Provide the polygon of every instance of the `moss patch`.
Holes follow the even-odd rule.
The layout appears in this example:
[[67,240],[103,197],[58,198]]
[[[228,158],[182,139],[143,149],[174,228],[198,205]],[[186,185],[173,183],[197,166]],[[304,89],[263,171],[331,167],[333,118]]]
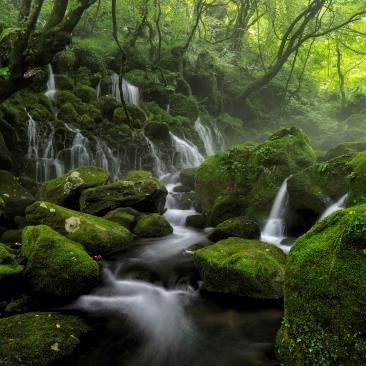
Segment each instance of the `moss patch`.
[[173,233],[173,229],[169,222],[162,216],[158,214],[152,214],[146,215],[141,217],[138,221],[133,231],[137,236],[142,237],[161,237]]

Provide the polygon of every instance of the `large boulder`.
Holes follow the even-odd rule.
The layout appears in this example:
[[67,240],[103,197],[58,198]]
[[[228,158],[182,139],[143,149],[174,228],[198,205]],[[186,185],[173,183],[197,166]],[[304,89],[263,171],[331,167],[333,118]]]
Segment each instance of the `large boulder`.
[[162,212],[164,209],[167,191],[163,183],[154,178],[144,178],[142,179],[120,180],[104,186],[88,189],[81,194],[80,201],[80,207],[82,212],[97,215],[102,215],[116,208],[123,207],[131,207],[143,212]]
[[71,210],[45,201],[38,201],[26,208],[26,219],[29,224],[50,226],[54,230],[74,241],[83,244],[89,254],[101,255],[105,255],[124,247],[132,240],[132,235],[127,229],[117,223],[101,218]]
[[160,237],[168,235],[173,233],[173,228],[167,220],[162,216],[158,214],[154,213],[155,214],[151,214],[143,216],[139,219],[133,231],[133,233],[140,237]]
[[255,221],[247,219],[246,217],[240,216],[225,221],[220,224],[214,229],[210,233],[208,237],[210,240],[215,242],[226,239],[230,237],[238,237],[248,239],[253,239],[257,240],[260,239],[260,229],[258,225]]
[[366,328],[366,284],[365,280],[366,266],[366,205],[361,205],[337,212],[323,220],[295,242],[289,254],[286,268],[285,293],[285,317],[280,331],[277,338],[278,356],[281,365],[289,366],[298,365],[366,365],[366,342],[364,333]]
[[13,222],[15,216],[24,216],[25,208],[34,201],[33,196],[24,188],[19,183],[16,177],[15,177],[9,172],[4,170],[0,170],[0,198],[2,202],[1,206],[3,206],[1,209],[3,217],[1,221],[4,221],[5,225],[9,224]]
[[47,312],[43,313],[27,313],[0,319],[0,366],[46,366],[71,354],[79,344],[81,336],[89,331],[89,328],[82,319],[71,315],[65,315],[54,312]]
[[103,169],[91,166],[84,166],[71,171],[64,175],[48,181],[40,188],[38,196],[39,200],[42,200],[50,202],[63,206],[76,209],[79,207],[79,200],[81,192],[85,189],[100,186],[107,183],[109,173]]
[[132,229],[136,222],[136,216],[131,213],[127,212],[126,212],[125,208],[118,208],[107,213],[104,217],[106,219],[117,223],[121,225],[130,230]]
[[190,190],[194,190],[195,186],[195,180],[196,172],[196,168],[186,168],[188,169],[183,169],[180,173],[180,180],[182,184],[182,185],[186,186],[190,188]]
[[272,245],[258,241],[239,238],[230,238],[217,243],[195,251],[194,256],[194,262],[203,280],[208,291],[237,295],[253,299],[272,300],[283,298],[283,291],[286,256],[280,249]]
[[[197,169],[195,188],[196,192],[197,208],[202,212],[208,214],[214,224],[218,224],[226,219],[237,216],[246,216],[260,223],[267,217],[274,199],[278,190],[285,178],[315,163],[316,157],[308,139],[301,129],[294,127],[288,127],[281,129],[272,135],[264,144],[256,145],[250,142],[234,146],[227,150],[209,158]],[[222,206],[223,201],[226,214],[222,214],[221,208],[217,209],[218,215],[213,212],[215,206]],[[231,205],[235,206],[235,212],[230,213]],[[229,201],[227,205],[227,196]]]
[[348,177],[352,170],[352,166],[350,162],[352,155],[343,155],[330,160],[307,168],[295,174],[288,179],[287,186],[287,190],[289,195],[288,204],[287,227],[289,234],[294,236],[305,233],[319,218],[329,205],[337,201],[349,191],[349,181]]
[[24,267],[17,262],[16,257],[15,255],[7,245],[3,244],[0,243],[0,280],[7,277],[16,275],[21,273],[22,272]]
[[99,266],[88,254],[82,245],[71,240],[54,231],[49,227],[44,225],[27,227],[23,229],[21,255],[27,258],[27,261],[24,273],[33,291],[39,294],[54,297],[75,297],[89,292],[98,284],[99,272]]
[[366,151],[354,155],[356,156],[351,160],[350,164],[352,168],[352,172],[349,176],[350,183],[349,186],[349,192],[346,203],[348,207],[358,204],[366,202],[366,178],[365,174],[366,170]]

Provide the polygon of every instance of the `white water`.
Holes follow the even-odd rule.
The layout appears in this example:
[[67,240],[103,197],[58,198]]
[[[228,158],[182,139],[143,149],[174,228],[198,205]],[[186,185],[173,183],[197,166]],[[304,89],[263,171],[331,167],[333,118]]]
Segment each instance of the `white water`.
[[330,205],[324,212],[320,217],[318,221],[320,221],[322,220],[333,213],[344,208],[345,207],[345,203],[347,196],[347,194],[345,194],[336,202]]
[[130,83],[128,80],[124,79],[122,81],[122,89],[124,98],[127,103],[130,103],[135,105],[138,106],[140,101],[140,93],[139,88]]
[[204,145],[207,157],[215,154],[215,150],[214,141],[211,129],[203,124],[200,117],[199,116],[195,122],[194,127],[196,131],[200,137]]
[[48,65],[48,69],[49,77],[47,83],[47,90],[45,93],[45,94],[48,98],[52,100],[55,98],[56,92],[56,86],[55,77],[52,66],[51,64]]
[[144,137],[149,147],[150,152],[154,162],[153,170],[155,174],[158,178],[162,178],[168,174],[167,169],[163,161],[160,157],[158,148],[155,145],[149,138],[144,135]]
[[290,249],[290,247],[285,245],[281,245],[281,242],[286,238],[285,233],[285,223],[287,204],[288,200],[287,183],[288,177],[282,184],[277,194],[272,207],[270,214],[268,218],[265,226],[261,234],[261,240],[275,245],[287,253]]
[[178,155],[177,163],[175,164],[178,169],[183,169],[187,168],[196,167],[200,165],[204,161],[204,157],[202,155],[198,150],[197,146],[196,146],[191,142],[187,140],[182,139],[170,132],[171,137],[173,146],[175,150]]

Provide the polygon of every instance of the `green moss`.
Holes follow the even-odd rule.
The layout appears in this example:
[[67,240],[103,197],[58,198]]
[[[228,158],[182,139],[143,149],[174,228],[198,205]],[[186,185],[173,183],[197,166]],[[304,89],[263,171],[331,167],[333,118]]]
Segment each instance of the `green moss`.
[[324,161],[329,160],[342,155],[348,155],[352,154],[366,150],[366,141],[357,141],[353,142],[348,142],[342,143],[338,145],[331,149],[327,152],[322,160]]
[[196,168],[189,168],[187,169],[183,169],[180,173],[180,180],[182,184],[191,188],[191,190],[194,190],[195,188],[196,170]]
[[38,195],[39,199],[72,208],[78,208],[79,204],[78,200],[82,191],[88,188],[99,186],[105,184],[109,178],[109,173],[103,169],[91,166],[84,166],[73,170],[64,175],[46,182],[40,189]]
[[59,74],[55,76],[55,78],[57,89],[62,90],[64,90],[73,91],[74,87],[74,83],[72,79],[68,76],[64,74]]
[[76,96],[70,91],[65,91],[58,90],[56,94],[56,103],[58,107],[60,107],[65,104],[68,103],[72,104],[75,108],[78,104],[82,103],[81,99]]
[[6,243],[13,243],[20,242],[21,240],[22,234],[22,230],[20,229],[21,230],[16,229],[18,230],[8,230],[4,232],[1,236],[1,242]]
[[363,365],[366,361],[366,342],[364,336],[366,324],[366,287],[365,283],[366,263],[365,257],[366,249],[366,205],[361,205],[334,213],[323,220],[295,242],[289,254],[286,270],[285,293],[285,318],[281,330],[278,335],[278,356],[282,365]]
[[[223,219],[243,215],[261,222],[268,214],[279,187],[286,177],[315,163],[315,154],[308,139],[300,129],[293,127],[288,127],[280,130],[273,134],[264,144],[256,145],[252,142],[234,146],[225,151],[207,159],[197,170],[196,179],[196,189],[198,206],[202,212],[209,212],[221,202],[216,202],[219,196],[237,196],[241,201],[242,211],[229,216],[223,216]],[[215,219],[215,224],[220,223]]]
[[131,241],[132,237],[130,233],[127,229],[116,223],[101,218],[71,210],[48,202],[38,201],[26,208],[26,217],[28,223],[38,225],[42,224],[50,226],[54,230],[72,240],[83,244],[89,254],[97,254],[106,255],[125,246]]
[[98,283],[99,269],[98,265],[87,253],[82,245],[64,237],[47,226],[43,225],[34,227],[27,227],[23,230],[21,254],[28,259],[24,273],[31,286],[32,291],[44,295],[59,297],[75,297],[87,293],[95,287]]
[[96,100],[97,98],[95,89],[87,85],[85,85],[79,84],[75,89],[75,95],[79,98],[85,103],[90,103]]
[[203,215],[191,215],[186,218],[186,226],[191,227],[193,227],[199,229],[204,229],[207,225],[207,218]]
[[226,293],[257,299],[280,299],[283,295],[283,290],[286,256],[281,250],[274,246],[257,241],[237,238],[230,238],[196,251],[194,255],[194,262],[208,290],[210,291]]
[[144,128],[144,135],[151,139],[156,140],[168,141],[170,138],[169,128],[167,124],[162,122],[149,122]]
[[361,203],[366,203],[366,178],[365,174],[366,170],[366,150],[354,156],[350,163],[352,167],[352,172],[349,177],[350,181],[350,186],[349,193],[347,199],[347,203],[346,201],[348,207]]
[[146,215],[141,217],[138,221],[133,231],[133,233],[140,237],[161,237],[173,233],[173,228],[166,219],[162,216],[158,214],[152,214]]
[[192,97],[187,97],[182,94],[175,94],[170,97],[170,111],[171,115],[176,116],[181,116],[188,117],[192,121],[196,120],[199,114],[198,106],[196,100]]
[[103,116],[104,117],[111,121],[113,120],[114,112],[116,108],[120,107],[120,104],[114,97],[110,95],[106,95],[101,97],[95,102],[96,106],[101,112]]
[[72,124],[79,124],[80,120],[80,116],[73,105],[74,104],[68,103],[64,103],[61,107],[58,114],[58,118],[67,123]]
[[23,271],[23,266],[18,264],[16,257],[11,251],[10,248],[5,245],[0,243],[0,279],[3,278],[19,274]]
[[152,172],[148,171],[138,170],[131,170],[133,171],[129,171],[127,176],[127,180],[133,181],[135,180],[148,179],[152,179],[153,177],[153,176]]
[[80,342],[80,337],[89,331],[88,326],[79,317],[52,312],[46,313],[28,313],[9,317],[0,320],[0,331],[1,335],[0,344],[0,366],[46,366],[50,364],[54,361],[59,360],[73,352]]
[[209,239],[216,242],[230,237],[238,237],[248,239],[260,239],[260,229],[257,223],[242,216],[229,219],[219,224],[209,235]]
[[142,179],[138,179],[122,181],[116,181],[110,184],[99,187],[87,189],[81,194],[80,201],[80,205],[81,211],[93,214],[102,214],[119,207],[131,207],[143,212],[162,212],[164,208],[167,191],[165,187],[161,182],[154,178],[146,178]]
[[106,219],[115,222],[121,225],[130,230],[132,229],[136,221],[136,217],[135,216],[131,214],[126,212],[123,208],[119,208],[109,212],[103,217]]

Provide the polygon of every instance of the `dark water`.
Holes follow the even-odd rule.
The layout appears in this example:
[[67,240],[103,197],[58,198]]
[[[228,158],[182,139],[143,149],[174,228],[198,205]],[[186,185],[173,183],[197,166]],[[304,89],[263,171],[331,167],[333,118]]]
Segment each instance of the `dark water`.
[[164,238],[141,240],[126,250],[117,254],[105,264],[103,285],[90,295],[83,296],[70,306],[69,310],[81,312],[94,324],[96,329],[79,351],[77,357],[63,362],[63,365],[90,366],[124,365],[133,366],[199,366],[203,365],[220,366],[240,366],[274,365],[274,350],[275,338],[283,313],[280,305],[272,304],[254,303],[239,298],[208,294],[199,290],[200,284],[192,262],[192,254],[185,250],[194,244],[207,242],[206,233],[184,227],[185,217],[195,212],[191,210],[174,210],[174,200],[170,197],[166,216],[174,228],[174,233]]

